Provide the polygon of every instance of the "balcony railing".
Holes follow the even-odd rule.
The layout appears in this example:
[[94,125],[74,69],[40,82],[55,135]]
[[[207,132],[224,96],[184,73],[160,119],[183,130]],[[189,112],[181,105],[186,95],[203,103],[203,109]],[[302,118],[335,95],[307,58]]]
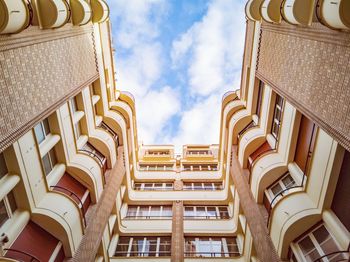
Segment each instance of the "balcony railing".
[[116,251],[114,255],[114,256],[119,257],[156,257],[156,256],[163,257],[170,257],[171,255],[171,251],[148,251],[144,252],[138,251]]
[[144,216],[129,216],[131,215],[127,216],[123,219],[132,220],[149,220],[156,219],[154,220],[167,219],[172,219],[173,216],[167,215],[169,216],[154,216],[150,215]]
[[240,256],[240,253],[238,252],[198,252],[200,251],[196,252],[197,251],[190,252],[186,251],[185,253],[185,257],[204,257],[202,258],[209,257],[213,257],[211,258],[217,257],[233,257]]
[[[82,200],[73,192],[66,188],[59,186],[51,186],[53,189],[60,192],[60,190],[65,191],[61,193],[63,193],[65,192],[69,197],[73,198],[73,197],[77,200],[80,205],[80,206],[78,205],[79,210],[81,211],[83,220],[84,226],[86,226],[86,220],[85,216],[86,210],[84,210],[84,206]],[[76,203],[75,200],[74,202]]]
[[314,262],[320,262],[324,261],[324,258],[327,258],[331,256],[341,255],[344,257],[342,258],[337,258],[336,262],[345,261],[349,261],[350,253],[350,244],[348,250],[341,251],[337,251],[329,253],[320,257],[313,261]]
[[[4,248],[4,251],[16,253],[23,255],[27,257],[28,257],[29,260],[26,261],[33,262],[41,262],[41,260],[40,260],[36,257],[35,256],[23,251],[15,249],[9,248]],[[7,252],[5,256],[9,258],[18,259],[17,257],[6,256],[8,255]]]

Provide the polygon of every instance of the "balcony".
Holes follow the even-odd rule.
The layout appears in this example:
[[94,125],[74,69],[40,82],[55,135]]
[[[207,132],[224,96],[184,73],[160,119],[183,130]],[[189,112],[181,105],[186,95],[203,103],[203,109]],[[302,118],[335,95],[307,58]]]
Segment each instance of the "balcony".
[[92,18],[92,22],[95,23],[101,23],[105,21],[109,16],[109,8],[107,4],[104,0],[91,0],[91,6],[93,11]]
[[245,10],[247,18],[254,21],[261,21],[261,17],[260,8],[261,5],[263,0],[249,0],[246,5]]
[[315,1],[313,0],[308,1],[302,0],[286,0],[286,1],[282,3],[282,5],[281,12],[284,19],[289,23],[295,25],[302,25],[307,26],[311,25],[312,20],[314,12],[314,5]]
[[279,24],[281,21],[281,14],[280,12],[281,0],[266,0],[262,3],[261,8],[261,15],[264,20],[271,23],[275,23]]
[[72,19],[73,25],[77,26],[81,26],[86,24],[91,20],[92,12],[90,5],[85,1],[83,0],[70,0],[70,3],[72,15]]
[[39,25],[41,29],[50,29],[62,27],[64,25],[68,22],[70,14],[69,11],[69,7],[66,1],[62,0],[36,0],[35,3],[35,7],[38,18]]
[[350,29],[350,1],[332,0],[320,0],[317,4],[316,14],[319,21],[326,26],[333,29]]
[[12,244],[6,251],[5,257],[15,259],[21,261],[31,261],[35,262],[46,261],[62,261],[65,259],[65,255],[63,249],[62,243],[57,239],[49,233],[33,222],[31,220],[25,227],[17,238]]
[[24,0],[4,0],[0,2],[0,34],[7,34],[18,33],[28,27],[30,23],[30,12],[28,6]]

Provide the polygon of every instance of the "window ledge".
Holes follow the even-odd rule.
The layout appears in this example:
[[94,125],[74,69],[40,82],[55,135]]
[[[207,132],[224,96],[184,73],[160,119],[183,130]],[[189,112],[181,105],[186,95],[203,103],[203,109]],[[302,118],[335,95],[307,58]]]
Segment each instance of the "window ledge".
[[86,114],[82,111],[76,111],[73,115],[73,124],[74,124],[78,123],[84,116]]
[[259,119],[258,115],[254,114],[253,116],[252,114],[252,119],[257,126],[259,123]]
[[277,142],[275,138],[274,138],[272,134],[268,134],[266,137],[266,139],[272,149],[275,149]]
[[[296,181],[297,185],[301,185],[303,176],[304,175],[302,171],[299,167],[295,162],[293,162],[288,164],[288,169],[290,173],[294,179]],[[304,184],[305,186],[306,179],[304,180]]]
[[99,115],[96,115],[95,118],[95,122],[96,126],[100,126],[103,120],[103,117]]
[[18,175],[12,174],[6,174],[0,181],[0,189],[1,187],[0,196],[0,200],[1,200],[17,185],[20,180],[20,178]]
[[49,152],[60,140],[60,136],[56,134],[49,134],[43,142],[39,145],[39,149],[41,158]]
[[81,135],[77,141],[77,146],[78,150],[80,149],[86,144],[88,140],[88,136],[84,135]]
[[49,187],[56,185],[63,175],[64,175],[66,167],[65,168],[65,164],[56,164],[52,170],[47,176],[47,182]]
[[92,97],[92,101],[93,105],[96,105],[100,99],[100,96],[98,95],[93,95]]

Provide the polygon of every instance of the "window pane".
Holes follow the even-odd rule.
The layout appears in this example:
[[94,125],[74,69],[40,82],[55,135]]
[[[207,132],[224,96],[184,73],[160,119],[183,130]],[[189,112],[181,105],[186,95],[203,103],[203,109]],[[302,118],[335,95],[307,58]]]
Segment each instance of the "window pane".
[[282,181],[286,188],[289,188],[295,185],[295,182],[291,175],[288,175],[282,179]]
[[171,238],[169,237],[160,237],[160,243],[159,252],[159,256],[169,256],[171,255],[170,251],[171,253]]
[[4,202],[5,201],[0,201],[0,228],[9,218]]
[[148,217],[149,213],[149,206],[140,206],[139,214],[138,216],[142,218],[144,218]]
[[194,217],[195,215],[194,211],[194,207],[190,206],[186,206],[185,209],[184,216],[187,217]]
[[216,207],[209,207],[211,206],[207,207],[207,216],[211,218],[216,218]]
[[141,190],[141,185],[143,184],[139,183],[135,183],[134,185],[134,189],[137,190]]
[[34,128],[34,131],[37,141],[39,144],[44,141],[45,137],[44,131],[41,123],[37,124]]
[[226,240],[228,251],[229,252],[231,256],[238,255],[239,253],[238,244],[237,246],[236,238],[226,238]]
[[81,122],[77,122],[74,126],[75,135],[76,139],[80,139],[79,138],[81,135],[80,124],[79,123]]
[[115,256],[126,256],[127,254],[128,249],[129,245],[130,238],[128,237],[119,237],[117,248],[115,254]]
[[162,216],[165,217],[172,217],[172,206],[163,206]]
[[231,216],[229,216],[228,207],[219,207],[220,218],[225,219],[227,219]]
[[160,206],[151,206],[150,216],[153,217],[159,217],[160,215]]
[[50,129],[48,120],[47,117],[44,121],[43,119],[43,124],[44,130],[46,137],[49,133],[50,135]]
[[196,217],[201,218],[205,218],[206,216],[206,214],[205,207],[197,207],[196,210]]
[[271,188],[271,190],[274,195],[275,196],[283,190],[279,183],[276,184],[276,185]]
[[145,248],[143,256],[155,256],[157,247],[157,238],[155,237],[147,237],[145,244]]
[[45,175],[48,175],[51,171],[52,169],[50,161],[49,156],[47,153],[42,159],[42,161],[44,169]]
[[215,253],[214,256],[217,257],[221,257],[224,250],[223,251],[223,247],[221,239],[217,238],[212,238],[212,243],[211,252]]
[[8,171],[4,157],[4,155],[2,154],[0,154],[0,178],[1,178],[7,174],[8,172]]
[[15,212],[16,208],[17,210],[17,207],[14,195],[12,191],[9,194],[8,192],[7,199],[8,197],[8,202],[9,202],[12,213]]
[[197,252],[200,253],[201,257],[211,257],[210,251],[211,249],[210,241],[209,238],[201,238],[199,241],[199,245],[197,247]]
[[[316,249],[309,236],[308,236],[302,240],[298,243],[301,250],[305,257],[306,258],[310,256],[315,258],[315,260],[318,256],[316,255],[319,255]],[[312,259],[311,261],[313,261]]]
[[57,164],[57,160],[54,149],[51,149],[49,152],[51,162],[52,166],[52,168]]
[[142,255],[142,251],[144,239],[143,237],[137,237],[139,238],[134,238],[132,244],[131,253],[130,251],[130,256],[140,256]]
[[128,206],[127,215],[127,217],[135,217],[137,212],[137,206]]

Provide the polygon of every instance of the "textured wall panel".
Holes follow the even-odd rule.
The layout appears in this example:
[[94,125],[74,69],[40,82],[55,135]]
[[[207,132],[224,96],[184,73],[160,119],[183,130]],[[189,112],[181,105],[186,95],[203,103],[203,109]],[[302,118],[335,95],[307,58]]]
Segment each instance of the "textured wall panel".
[[15,141],[18,137],[29,129],[39,120],[55,109],[72,94],[98,77],[98,73],[96,64],[92,26],[74,27],[68,25],[63,28],[55,30],[40,30],[36,28],[31,28],[18,35],[0,36],[0,151]]
[[257,68],[257,76],[269,84],[279,93],[284,96],[297,108],[324,129],[350,151],[350,34],[329,29],[319,24],[315,24],[311,27],[307,28],[293,26],[285,24],[279,25],[273,25],[263,24],[261,34]]
[[172,232],[171,253],[171,262],[183,262],[184,260],[184,238],[183,211],[183,202],[181,201],[176,201],[174,202],[173,203],[173,209],[172,228]]

